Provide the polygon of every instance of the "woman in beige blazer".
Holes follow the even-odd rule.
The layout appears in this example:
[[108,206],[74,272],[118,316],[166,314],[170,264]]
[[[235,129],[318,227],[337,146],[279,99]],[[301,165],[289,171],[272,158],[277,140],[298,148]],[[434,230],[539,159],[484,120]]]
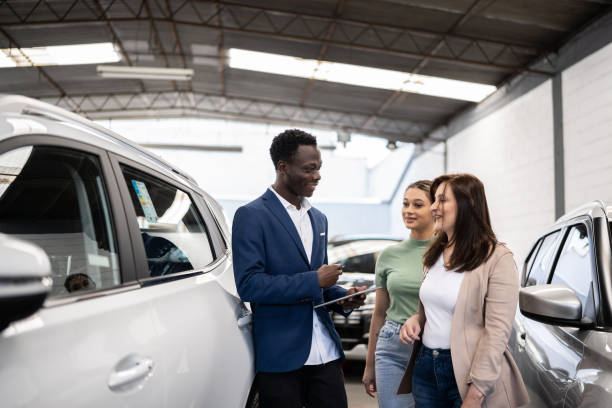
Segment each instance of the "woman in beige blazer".
[[512,253],[502,244],[498,242],[492,230],[483,184],[474,176],[465,174],[439,176],[432,184],[432,210],[437,236],[424,255],[424,278],[419,294],[419,311],[405,322],[400,332],[400,341],[407,343],[415,343],[409,364],[400,384],[398,393],[412,392],[417,407],[464,407],[517,407],[528,403],[528,396],[519,371],[507,347],[518,300],[518,275]]

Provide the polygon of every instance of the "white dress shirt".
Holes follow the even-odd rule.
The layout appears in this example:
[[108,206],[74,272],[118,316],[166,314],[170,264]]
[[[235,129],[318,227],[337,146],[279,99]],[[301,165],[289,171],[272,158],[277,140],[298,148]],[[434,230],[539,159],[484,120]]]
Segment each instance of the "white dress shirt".
[[[320,365],[340,358],[340,354],[326,329],[321,323],[317,314],[313,308],[313,326],[311,348],[310,353],[304,365]],[[294,224],[302,243],[310,264],[312,254],[313,238],[313,231],[312,226],[308,212],[312,206],[306,198],[302,199],[299,210],[275,191],[273,187],[269,188],[277,197],[287,212]]]

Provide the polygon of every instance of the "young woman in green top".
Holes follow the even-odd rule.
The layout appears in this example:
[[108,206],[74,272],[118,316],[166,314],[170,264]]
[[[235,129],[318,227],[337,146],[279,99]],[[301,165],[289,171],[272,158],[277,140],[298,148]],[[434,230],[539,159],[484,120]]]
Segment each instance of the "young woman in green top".
[[376,292],[376,301],[370,328],[366,364],[362,381],[368,394],[373,397],[378,394],[379,408],[414,407],[414,401],[411,394],[397,395],[398,386],[410,358],[412,346],[399,343],[399,330],[406,319],[416,313],[419,299],[418,294],[423,272],[422,257],[433,236],[433,220],[430,208],[431,204],[429,192],[432,181],[424,180],[409,185],[404,194],[402,209],[402,217],[405,225],[410,231],[410,237],[401,243],[389,247],[382,252],[377,260],[375,282],[379,288]]

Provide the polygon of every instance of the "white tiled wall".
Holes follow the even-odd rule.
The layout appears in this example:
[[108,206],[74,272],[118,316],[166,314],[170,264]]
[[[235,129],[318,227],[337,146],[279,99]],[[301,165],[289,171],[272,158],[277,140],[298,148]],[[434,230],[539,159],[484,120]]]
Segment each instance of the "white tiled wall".
[[448,141],[448,173],[472,173],[484,183],[494,230],[499,240],[506,243],[514,253],[517,264],[521,264],[531,245],[545,227],[554,221],[554,182],[552,90],[550,80],[466,129]]
[[566,210],[570,210],[586,202],[598,199],[612,201],[612,44],[609,45],[565,70],[562,77],[563,89],[565,184]]

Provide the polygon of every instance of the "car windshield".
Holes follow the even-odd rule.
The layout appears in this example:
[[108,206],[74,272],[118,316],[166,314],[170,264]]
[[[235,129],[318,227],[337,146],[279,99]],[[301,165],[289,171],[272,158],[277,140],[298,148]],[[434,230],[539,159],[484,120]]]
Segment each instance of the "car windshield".
[[376,260],[380,252],[387,247],[398,242],[391,240],[357,240],[340,245],[328,248],[328,254],[329,264],[338,263],[342,265],[345,272],[356,272],[374,274]]

